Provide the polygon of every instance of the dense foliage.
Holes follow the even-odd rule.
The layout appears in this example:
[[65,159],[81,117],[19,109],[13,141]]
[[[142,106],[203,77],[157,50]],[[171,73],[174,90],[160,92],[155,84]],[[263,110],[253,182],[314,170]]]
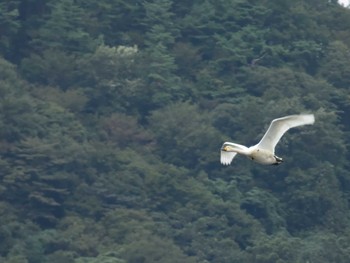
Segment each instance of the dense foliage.
[[[350,168],[347,161],[350,157],[350,10],[328,0],[209,0],[203,1],[141,0],[5,0],[0,3],[0,260],[4,263],[193,263],[197,262],[226,263],[243,263],[350,262]],[[232,166],[224,167],[219,164],[219,149],[223,141],[229,140],[248,145],[256,143],[265,131],[272,118],[310,111],[316,115],[315,125],[293,130],[284,136],[276,150],[286,161],[280,166],[261,166],[241,157],[236,158]]]

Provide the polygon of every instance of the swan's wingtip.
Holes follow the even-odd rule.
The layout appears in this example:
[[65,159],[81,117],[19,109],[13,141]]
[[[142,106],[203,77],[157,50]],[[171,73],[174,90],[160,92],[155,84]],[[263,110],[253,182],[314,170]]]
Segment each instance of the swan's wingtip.
[[227,166],[231,164],[232,160],[235,155],[234,153],[230,152],[221,151],[220,158],[220,160],[221,164]]
[[232,163],[229,161],[222,161],[221,164],[225,166],[228,166]]
[[301,114],[303,115],[305,120],[307,124],[314,124],[315,122],[315,118],[314,114]]

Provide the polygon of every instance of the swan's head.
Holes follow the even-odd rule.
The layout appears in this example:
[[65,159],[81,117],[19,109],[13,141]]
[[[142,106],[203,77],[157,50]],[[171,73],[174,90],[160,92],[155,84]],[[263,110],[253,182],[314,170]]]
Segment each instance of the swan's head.
[[221,148],[223,149],[220,150],[230,152],[234,151],[233,147],[232,147],[228,145],[225,146]]

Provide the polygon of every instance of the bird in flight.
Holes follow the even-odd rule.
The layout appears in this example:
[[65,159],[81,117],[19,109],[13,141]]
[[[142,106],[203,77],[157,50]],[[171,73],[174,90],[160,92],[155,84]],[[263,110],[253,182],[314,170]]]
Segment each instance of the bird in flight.
[[248,148],[246,146],[230,142],[224,142],[221,148],[220,160],[222,164],[227,165],[231,164],[233,159],[237,153],[246,156],[252,160],[258,163],[266,165],[272,164],[273,165],[277,165],[283,162],[282,158],[275,155],[275,147],[284,133],[290,129],[298,126],[309,125],[314,124],[315,118],[313,114],[303,114],[299,115],[292,115],[275,119],[271,123],[267,131],[259,143],[255,145]]

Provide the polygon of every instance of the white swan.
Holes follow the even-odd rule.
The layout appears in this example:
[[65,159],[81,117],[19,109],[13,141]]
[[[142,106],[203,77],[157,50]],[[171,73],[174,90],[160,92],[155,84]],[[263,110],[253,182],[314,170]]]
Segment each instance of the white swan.
[[221,148],[221,153],[220,160],[222,164],[226,165],[230,164],[237,153],[244,155],[256,162],[262,164],[272,164],[277,165],[283,162],[282,158],[276,156],[274,152],[275,152],[275,147],[278,142],[285,132],[291,128],[304,125],[310,125],[315,123],[315,119],[313,114],[303,114],[299,115],[292,115],[276,119],[272,121],[267,131],[259,143],[255,145],[248,148],[248,147],[239,144],[228,142],[224,143]]

